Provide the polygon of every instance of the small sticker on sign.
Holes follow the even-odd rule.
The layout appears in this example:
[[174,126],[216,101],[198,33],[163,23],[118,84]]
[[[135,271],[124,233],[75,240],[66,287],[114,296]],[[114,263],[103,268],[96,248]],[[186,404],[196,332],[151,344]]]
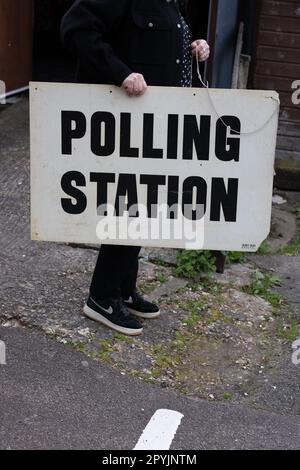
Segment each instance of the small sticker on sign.
[[247,250],[247,249],[251,250],[255,250],[257,246],[256,244],[243,244],[242,247],[242,249]]

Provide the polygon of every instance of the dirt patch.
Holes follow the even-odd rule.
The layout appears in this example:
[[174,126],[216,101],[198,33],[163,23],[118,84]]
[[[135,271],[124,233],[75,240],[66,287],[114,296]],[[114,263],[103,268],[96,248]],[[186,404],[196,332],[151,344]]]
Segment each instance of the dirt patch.
[[[206,286],[180,287],[175,283],[174,291],[166,297],[162,296],[160,302],[162,314],[160,319],[146,323],[143,336],[135,339],[113,334],[111,338],[99,341],[98,337],[91,337],[88,343],[80,342],[76,347],[92,357],[106,361],[126,374],[130,374],[148,382],[175,389],[187,395],[214,400],[231,400],[239,402],[257,392],[273,372],[285,346],[286,340],[282,334],[284,326],[288,324],[288,312],[277,315],[271,304],[261,298],[227,286],[219,285],[214,282]],[[169,269],[146,264],[143,268],[142,279],[149,292],[149,285],[157,292],[163,288],[155,286],[157,277],[168,274],[172,277]]]

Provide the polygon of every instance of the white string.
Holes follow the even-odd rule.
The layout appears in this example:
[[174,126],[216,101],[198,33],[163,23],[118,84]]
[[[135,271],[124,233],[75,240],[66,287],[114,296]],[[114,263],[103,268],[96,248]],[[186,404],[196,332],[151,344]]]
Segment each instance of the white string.
[[[230,127],[231,131],[236,134],[241,135],[250,135],[254,134],[263,129],[271,122],[275,114],[279,113],[280,104],[281,103],[277,102],[277,106],[273,113],[271,115],[269,119],[260,127],[253,131],[247,132],[243,132],[233,129],[232,127],[225,123],[225,122],[219,114],[215,106],[213,99],[209,90],[210,90],[209,86],[209,82],[204,83],[200,70],[200,63],[199,58],[196,54],[197,75],[199,80],[202,85],[206,90],[212,106],[217,116],[226,128]],[[193,65],[194,55],[192,55],[191,62],[191,77],[193,77]],[[192,82],[190,86],[192,87]]]

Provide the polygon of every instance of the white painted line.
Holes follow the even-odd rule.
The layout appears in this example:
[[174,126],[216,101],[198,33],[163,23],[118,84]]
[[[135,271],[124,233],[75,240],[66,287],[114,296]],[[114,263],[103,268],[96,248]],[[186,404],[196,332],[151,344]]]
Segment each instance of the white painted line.
[[0,340],[0,365],[6,365],[6,346],[4,342],[5,341]]
[[135,450],[169,450],[179,427],[184,416],[178,412],[170,410],[161,409],[156,411],[146,427],[134,449]]

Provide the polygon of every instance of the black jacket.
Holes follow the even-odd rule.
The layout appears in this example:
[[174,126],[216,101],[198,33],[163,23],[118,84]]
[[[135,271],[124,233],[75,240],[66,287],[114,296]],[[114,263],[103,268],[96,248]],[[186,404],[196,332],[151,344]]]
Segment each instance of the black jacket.
[[[62,38],[65,46],[73,52],[78,61],[78,70],[76,81],[83,83],[96,83],[121,85],[127,76],[134,72],[143,74],[148,85],[180,86],[182,68],[183,40],[182,31],[179,24],[178,5],[174,0],[77,0],[63,18],[61,28]],[[182,12],[186,17],[186,6],[183,0]]]

